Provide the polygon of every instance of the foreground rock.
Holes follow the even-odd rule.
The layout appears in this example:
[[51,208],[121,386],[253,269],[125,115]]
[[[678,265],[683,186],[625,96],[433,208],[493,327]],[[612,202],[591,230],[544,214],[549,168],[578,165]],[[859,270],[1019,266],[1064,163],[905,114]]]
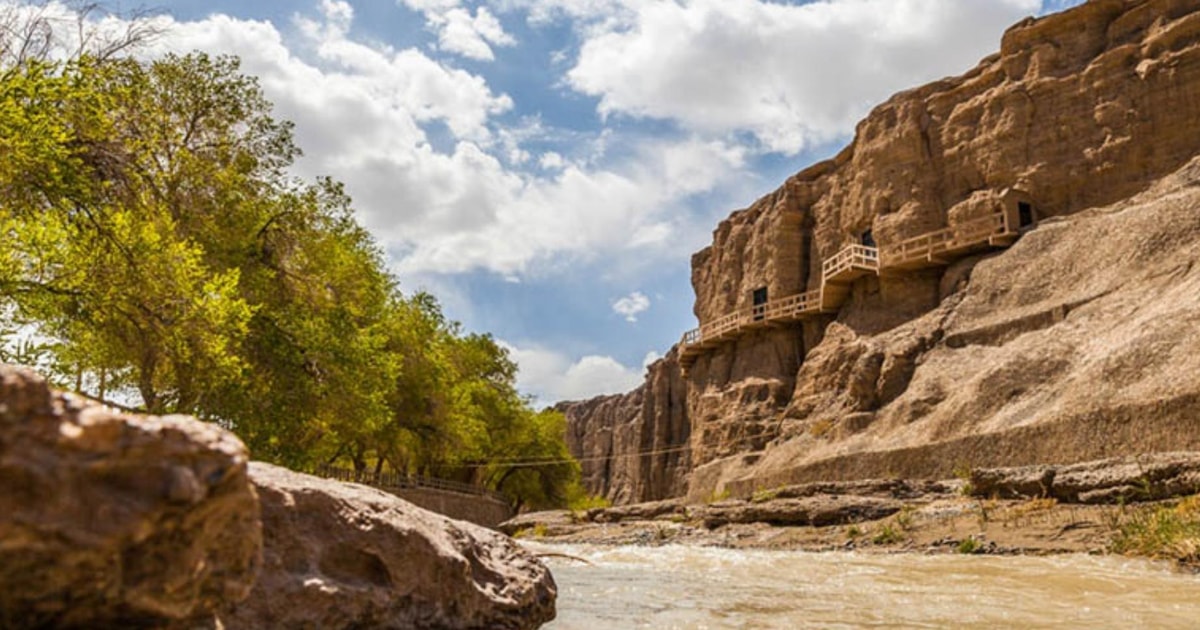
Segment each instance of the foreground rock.
[[247,478],[247,451],[240,441],[222,429],[184,417],[151,417],[120,415],[98,405],[51,391],[44,380],[30,372],[0,365],[0,627],[161,627],[190,618],[204,620],[219,605],[239,601],[249,594],[259,565],[260,535],[258,502]]
[[556,587],[547,568],[508,538],[485,529],[430,513],[384,492],[364,486],[321,479],[254,462],[250,473],[262,501],[264,536],[264,568],[251,598],[222,617],[228,627],[297,628],[534,628],[554,618]]
[[1067,503],[1108,504],[1159,500],[1172,497],[1200,493],[1200,452],[1165,453],[1110,459],[1063,466],[1047,465],[975,470],[971,475],[971,494],[982,497],[1021,498],[1044,497]]

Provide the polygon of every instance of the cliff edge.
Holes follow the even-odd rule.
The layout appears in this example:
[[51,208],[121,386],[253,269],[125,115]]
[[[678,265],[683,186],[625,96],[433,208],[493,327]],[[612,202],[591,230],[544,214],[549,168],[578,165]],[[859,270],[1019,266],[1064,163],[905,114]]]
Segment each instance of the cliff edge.
[[[1197,281],[1200,126],[1200,6],[1179,0],[1093,0],[1066,12],[1015,24],[1003,37],[999,51],[965,74],[894,95],[858,125],[854,141],[835,158],[807,168],[746,209],[735,212],[714,230],[713,243],[691,259],[699,324],[670,357],[652,367],[646,385],[628,396],[565,405],[574,453],[584,457],[588,488],[624,503],[686,495],[693,502],[726,490],[736,494],[807,481],[891,476],[944,477],[961,468],[1052,463],[1200,447],[1194,419],[1200,397]],[[832,290],[830,261],[851,244],[861,247],[860,272]],[[995,216],[1004,230],[958,248],[937,247]]]

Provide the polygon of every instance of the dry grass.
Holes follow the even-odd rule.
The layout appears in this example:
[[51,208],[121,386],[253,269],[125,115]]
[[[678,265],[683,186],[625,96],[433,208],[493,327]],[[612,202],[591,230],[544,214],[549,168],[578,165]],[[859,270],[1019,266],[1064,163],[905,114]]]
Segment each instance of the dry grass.
[[1125,510],[1115,524],[1116,529],[1111,547],[1115,553],[1173,560],[1193,565],[1200,565],[1200,494],[1169,504]]
[[815,438],[820,438],[828,435],[835,425],[835,422],[831,419],[822,419],[812,423],[808,429],[811,436]]

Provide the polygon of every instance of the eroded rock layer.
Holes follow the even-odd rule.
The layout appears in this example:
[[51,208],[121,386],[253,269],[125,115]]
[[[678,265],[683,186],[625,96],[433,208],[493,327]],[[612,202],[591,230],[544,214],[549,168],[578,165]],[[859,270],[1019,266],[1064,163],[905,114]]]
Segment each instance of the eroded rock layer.
[[568,421],[567,442],[569,448],[581,462],[583,482],[590,493],[604,497],[616,503],[631,503],[681,495],[687,489],[686,476],[690,469],[689,451],[690,425],[686,412],[685,388],[676,352],[649,366],[646,383],[628,394],[597,397],[588,401],[562,403],[556,408],[565,414]]
[[[880,247],[972,219],[992,209],[1008,188],[1028,193],[1038,225],[1010,249],[857,280],[838,313],[744,335],[699,356],[685,378],[690,451],[689,498],[696,501],[721,488],[744,494],[758,488],[835,478],[947,475],[956,467],[1053,463],[1200,446],[1195,415],[1200,409],[1200,340],[1197,336],[1196,244],[1200,238],[1195,157],[1200,151],[1200,5],[1179,0],[1094,0],[1066,12],[1019,23],[1004,34],[999,51],[965,74],[898,94],[876,108],[858,127],[854,141],[835,158],[804,170],[749,208],[734,213],[714,231],[713,244],[692,257],[696,315],[703,324],[751,304],[757,290],[775,298],[821,286],[821,262],[869,230]],[[627,452],[613,443],[612,460]],[[575,427],[590,422],[577,413]]]

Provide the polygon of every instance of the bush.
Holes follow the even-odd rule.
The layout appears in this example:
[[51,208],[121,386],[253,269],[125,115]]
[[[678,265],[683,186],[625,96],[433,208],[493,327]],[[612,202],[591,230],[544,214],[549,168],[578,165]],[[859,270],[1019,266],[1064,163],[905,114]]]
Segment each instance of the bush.
[[1195,565],[1200,564],[1200,495],[1196,495],[1172,504],[1143,508],[1132,512],[1128,517],[1118,520],[1116,533],[1111,544],[1111,549],[1114,553],[1172,560]]
[[567,489],[567,508],[573,512],[581,513],[592,509],[612,507],[611,501],[600,495],[594,495],[588,494],[584,488],[579,483],[574,483]]
[[898,543],[903,541],[904,537],[901,532],[889,524],[882,527],[875,535],[872,539],[873,544],[884,545]]

